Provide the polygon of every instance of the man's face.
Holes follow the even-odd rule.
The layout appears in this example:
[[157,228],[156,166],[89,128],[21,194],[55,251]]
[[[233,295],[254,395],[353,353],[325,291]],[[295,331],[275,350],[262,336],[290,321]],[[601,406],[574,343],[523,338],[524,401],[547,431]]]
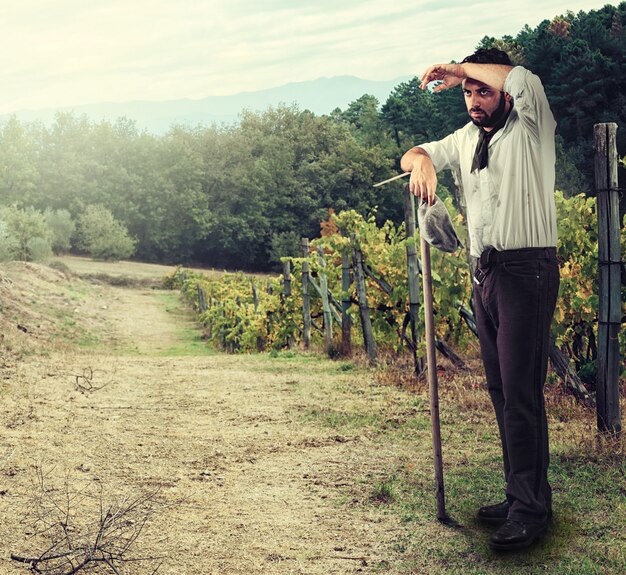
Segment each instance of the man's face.
[[469,114],[472,121],[475,125],[483,127],[488,131],[497,121],[503,114],[508,113],[510,106],[510,95],[502,93],[496,89],[472,79],[467,79],[462,82],[462,87],[466,105]]

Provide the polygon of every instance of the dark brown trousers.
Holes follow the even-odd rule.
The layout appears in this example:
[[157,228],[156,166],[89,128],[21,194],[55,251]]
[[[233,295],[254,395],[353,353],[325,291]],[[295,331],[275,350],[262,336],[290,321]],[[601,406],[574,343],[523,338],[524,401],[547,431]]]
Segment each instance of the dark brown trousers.
[[501,438],[507,498],[510,504],[509,519],[521,521],[543,521],[551,507],[551,490],[547,476],[549,461],[548,431],[543,391],[547,370],[549,350],[549,332],[559,288],[559,271],[554,248],[532,248],[499,252],[491,248],[484,252],[479,261],[474,284],[474,300],[476,321],[488,388],[494,408]]

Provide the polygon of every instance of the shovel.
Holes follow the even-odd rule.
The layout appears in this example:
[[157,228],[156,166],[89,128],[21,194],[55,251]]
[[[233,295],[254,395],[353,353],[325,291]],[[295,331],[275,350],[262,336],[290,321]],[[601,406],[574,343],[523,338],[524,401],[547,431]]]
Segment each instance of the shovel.
[[437,518],[440,522],[449,523],[445,508],[445,499],[441,439],[439,409],[438,386],[434,328],[432,284],[430,246],[425,239],[421,238],[421,248],[422,270],[424,301],[426,351],[432,433],[436,489]]
[[[437,370],[435,346],[432,283],[430,245],[424,238],[422,233],[420,235],[425,321],[425,332],[427,364],[432,435],[436,489],[437,518],[440,522],[450,525],[456,524],[447,514],[445,508],[445,498],[439,408]],[[374,187],[378,187],[407,176],[411,173],[406,172],[375,184]]]

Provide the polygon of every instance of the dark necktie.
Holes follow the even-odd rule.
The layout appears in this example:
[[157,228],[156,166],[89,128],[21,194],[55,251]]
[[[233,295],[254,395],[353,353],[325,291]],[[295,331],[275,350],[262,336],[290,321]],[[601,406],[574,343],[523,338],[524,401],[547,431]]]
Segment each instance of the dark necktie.
[[479,126],[479,136],[472,163],[471,170],[472,174],[476,170],[482,170],[488,166],[488,152],[489,142],[498,130],[504,126],[508,117],[508,114],[504,114],[493,127],[491,131],[487,131],[483,128]]
[[481,126],[479,129],[479,136],[472,163],[471,172],[473,173],[476,169],[481,170],[488,166],[488,148],[489,142],[495,131],[495,129],[489,132],[485,131]]

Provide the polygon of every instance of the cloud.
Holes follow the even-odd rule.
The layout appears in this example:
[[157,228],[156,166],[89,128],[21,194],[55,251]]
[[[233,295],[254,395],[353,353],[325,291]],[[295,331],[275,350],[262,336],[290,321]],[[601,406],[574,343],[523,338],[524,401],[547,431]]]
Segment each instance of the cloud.
[[0,68],[3,89],[0,95],[0,113],[27,107],[44,107],[120,100],[194,98],[261,89],[322,76],[350,75],[383,80],[420,73],[432,62],[459,59],[472,51],[483,36],[515,35],[526,23],[534,27],[543,19],[574,10],[600,8],[605,1],[558,0],[549,4],[541,0],[530,0],[524,3],[456,0],[418,0],[409,4],[390,3],[386,0],[313,0],[297,3],[292,0],[76,0],[23,0],[9,3],[0,15]]

